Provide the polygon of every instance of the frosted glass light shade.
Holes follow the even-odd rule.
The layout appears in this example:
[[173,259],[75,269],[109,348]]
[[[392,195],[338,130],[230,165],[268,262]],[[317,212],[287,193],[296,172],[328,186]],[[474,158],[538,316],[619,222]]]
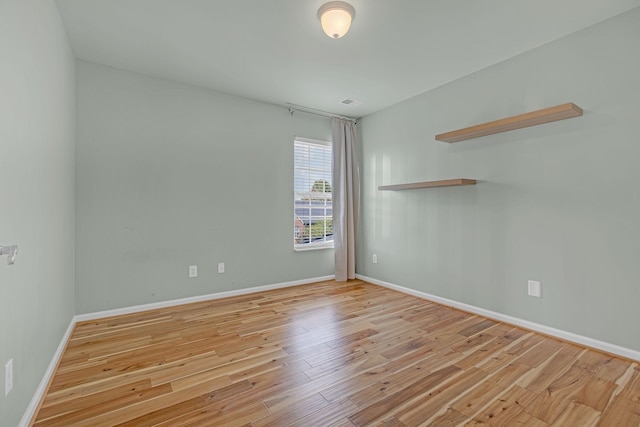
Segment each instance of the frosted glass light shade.
[[339,38],[345,35],[349,31],[352,21],[355,16],[355,9],[350,4],[339,1],[334,1],[323,4],[318,11],[318,16],[321,22],[322,28],[327,35],[332,38]]

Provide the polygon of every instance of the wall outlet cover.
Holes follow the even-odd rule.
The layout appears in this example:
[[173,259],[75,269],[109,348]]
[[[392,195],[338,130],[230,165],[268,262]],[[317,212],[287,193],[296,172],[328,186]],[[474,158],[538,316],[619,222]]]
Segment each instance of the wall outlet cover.
[[224,273],[225,271],[225,264],[223,263],[218,263],[218,273]]
[[528,295],[531,296],[541,298],[541,282],[537,281],[529,280],[528,283]]
[[197,269],[197,265],[191,265],[193,266],[189,266],[189,278],[193,278],[197,277],[198,273]]

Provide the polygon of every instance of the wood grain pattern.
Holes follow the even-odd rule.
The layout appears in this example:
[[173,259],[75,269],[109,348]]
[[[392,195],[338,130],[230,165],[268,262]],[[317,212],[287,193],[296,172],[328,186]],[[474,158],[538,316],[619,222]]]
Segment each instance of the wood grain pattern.
[[451,143],[494,134],[523,128],[552,122],[582,116],[584,110],[572,103],[563,104],[527,113],[501,119],[457,130],[437,135],[434,139]]
[[411,183],[379,186],[377,190],[386,191],[395,191],[415,189],[429,188],[446,187],[457,186],[476,185],[476,180],[460,178],[455,178],[457,179],[453,179],[434,181],[430,181]]
[[640,367],[635,363],[446,307],[371,284],[356,280],[343,283],[331,281],[78,323],[32,424],[36,426],[331,426],[335,427],[449,425],[542,426],[640,426]]

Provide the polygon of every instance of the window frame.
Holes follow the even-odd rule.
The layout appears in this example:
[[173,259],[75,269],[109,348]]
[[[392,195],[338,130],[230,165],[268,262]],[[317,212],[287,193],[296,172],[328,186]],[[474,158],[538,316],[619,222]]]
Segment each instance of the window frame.
[[[332,176],[333,162],[333,145],[331,141],[313,139],[295,136],[294,139],[294,152],[293,167],[294,171],[293,206],[294,231],[296,227],[296,220],[300,218],[295,214],[297,195],[306,193],[297,192],[295,187],[296,183],[296,169],[300,169],[296,164],[295,152],[297,143],[309,145],[314,145],[328,147],[331,155],[330,160],[331,167],[330,174],[330,184],[333,190]],[[324,249],[334,249],[334,240],[304,243],[297,243],[294,236],[293,250],[297,252]],[[333,194],[331,191],[331,209],[333,209]],[[333,220],[333,216],[326,217],[326,214],[323,218],[328,218]],[[325,213],[327,208],[325,204]]]

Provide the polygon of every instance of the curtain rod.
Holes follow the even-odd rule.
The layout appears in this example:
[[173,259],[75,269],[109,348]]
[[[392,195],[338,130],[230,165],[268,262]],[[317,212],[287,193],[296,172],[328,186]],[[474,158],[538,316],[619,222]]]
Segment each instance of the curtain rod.
[[329,112],[324,111],[298,105],[289,103],[287,103],[289,113],[292,115],[295,112],[311,115],[319,117],[331,119],[331,118],[335,117],[352,121],[356,122],[356,118],[334,114]]

